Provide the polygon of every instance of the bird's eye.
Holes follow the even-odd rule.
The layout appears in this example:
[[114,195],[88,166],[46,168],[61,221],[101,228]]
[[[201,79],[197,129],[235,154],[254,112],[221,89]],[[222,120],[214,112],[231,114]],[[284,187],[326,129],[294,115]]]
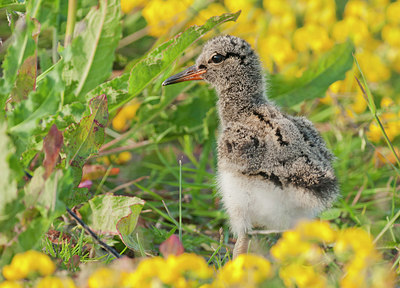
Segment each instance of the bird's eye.
[[219,54],[216,54],[212,56],[211,61],[214,63],[220,63],[224,60],[224,56],[223,56]]

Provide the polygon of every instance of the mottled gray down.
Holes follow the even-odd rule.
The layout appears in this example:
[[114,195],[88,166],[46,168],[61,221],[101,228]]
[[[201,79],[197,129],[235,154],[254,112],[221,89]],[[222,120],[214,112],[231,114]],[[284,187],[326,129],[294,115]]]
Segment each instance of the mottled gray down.
[[[217,37],[207,42],[196,62],[196,66],[200,69],[207,69],[206,73],[202,75],[205,80],[215,87],[219,96],[218,105],[220,120],[220,135],[218,143],[218,155],[219,169],[224,169],[228,164],[237,168],[241,174],[271,182],[280,187],[294,187],[303,189],[305,193],[312,193],[325,207],[329,207],[338,194],[338,185],[332,166],[333,154],[327,149],[323,139],[310,121],[303,117],[296,117],[287,115],[267,99],[265,82],[259,58],[247,42],[239,38],[227,35]],[[217,54],[222,55],[224,60],[219,63],[214,63],[212,57]]]

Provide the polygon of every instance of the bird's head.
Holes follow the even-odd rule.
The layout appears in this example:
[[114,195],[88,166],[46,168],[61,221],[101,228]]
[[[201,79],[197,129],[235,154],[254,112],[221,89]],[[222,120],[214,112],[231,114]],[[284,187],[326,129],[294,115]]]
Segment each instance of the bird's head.
[[263,83],[262,69],[260,63],[259,58],[249,44],[244,40],[233,36],[227,35],[213,38],[206,43],[201,53],[197,59],[196,64],[177,74],[172,76],[163,82],[164,86],[180,82],[194,80],[204,80],[214,86],[218,91],[222,91],[230,87],[235,87],[239,90],[243,90],[242,86],[258,86]]

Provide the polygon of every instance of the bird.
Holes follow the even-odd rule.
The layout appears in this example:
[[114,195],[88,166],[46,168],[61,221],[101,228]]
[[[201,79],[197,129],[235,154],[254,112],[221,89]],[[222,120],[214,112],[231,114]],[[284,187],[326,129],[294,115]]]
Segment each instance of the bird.
[[246,40],[230,35],[224,35],[211,38],[204,46],[194,65],[179,73],[170,77],[163,82],[163,86],[191,80],[203,80],[213,86],[218,95],[217,106],[219,125],[217,145],[217,186],[224,208],[228,215],[230,229],[236,239],[232,258],[247,252],[249,243],[249,233],[256,229],[277,230],[281,231],[293,228],[301,220],[314,218],[333,205],[339,194],[339,188],[333,165],[335,158],[327,147],[325,142],[311,121],[301,116],[293,116],[283,112],[269,97],[267,80],[259,57]]

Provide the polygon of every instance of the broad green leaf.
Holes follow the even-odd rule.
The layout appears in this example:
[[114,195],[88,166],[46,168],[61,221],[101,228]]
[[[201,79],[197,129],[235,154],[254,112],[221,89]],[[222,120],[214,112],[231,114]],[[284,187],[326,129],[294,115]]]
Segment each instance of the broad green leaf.
[[25,21],[25,17],[21,17],[17,22],[14,32],[12,36],[12,44],[8,47],[7,52],[2,65],[3,73],[3,78],[0,82],[1,85],[0,88],[1,93],[0,98],[0,103],[1,107],[0,111],[4,111],[5,104],[8,97],[15,84],[16,79],[18,71],[21,66],[28,57],[34,55],[36,47],[36,44],[32,36],[32,33],[34,29],[34,25],[31,20]]
[[27,57],[24,62],[20,68],[18,72],[18,76],[16,80],[16,84],[12,90],[11,95],[12,101],[19,102],[27,98],[28,94],[36,88],[37,61],[35,55]]
[[117,225],[121,219],[127,219],[123,221],[129,227],[124,227],[128,231],[137,221],[137,217],[140,212],[139,207],[141,208],[144,204],[144,201],[136,197],[104,195],[99,195],[90,200],[79,209],[79,212],[82,216],[83,221],[98,233],[117,235],[118,234]]
[[269,97],[281,105],[288,107],[295,105],[305,100],[308,100],[323,96],[324,93],[333,82],[344,79],[346,71],[350,70],[353,64],[352,54],[354,47],[352,43],[349,41],[345,43],[336,45],[333,49],[325,54],[316,61],[311,64],[309,69],[299,78],[291,80],[285,79],[278,75],[271,75],[270,80],[270,84]]
[[126,73],[122,75],[102,84],[98,86],[92,90],[84,97],[88,100],[98,95],[102,94],[106,94],[109,102],[109,106],[114,106],[118,103],[119,99],[128,93],[128,87],[129,75],[130,74]]
[[[2,187],[2,190],[0,194],[0,227],[3,226],[3,221],[7,221],[9,219],[16,218],[12,216],[17,205],[16,201],[18,197],[17,186],[17,180],[15,176],[10,168],[10,159],[14,152],[15,154],[15,149],[6,133],[6,128],[5,123],[0,123],[0,151],[4,151],[0,155],[0,170],[2,171],[2,175],[0,178],[0,187]],[[0,245],[2,244],[0,241]]]
[[[147,54],[144,58],[134,65],[130,73],[128,94],[124,94],[116,93],[117,98],[115,102],[110,103],[110,112],[125,104],[140,93],[149,83],[163,71],[167,69],[192,43],[218,25],[228,21],[234,21],[239,17],[240,12],[232,14],[228,13],[210,18],[203,26],[192,26],[177,36],[162,44]],[[115,83],[110,84],[106,87],[114,86]]]
[[121,239],[128,248],[138,251],[139,249],[137,242],[137,238],[136,233],[134,233],[138,220],[139,216],[144,204],[143,199],[139,203],[131,206],[131,212],[126,216],[121,218],[117,223],[116,228]]
[[[7,118],[9,126],[9,131],[12,136],[17,137],[16,141],[18,142],[18,153],[21,153],[25,151],[31,141],[33,141],[32,136],[33,134],[38,135],[34,131],[43,128],[43,133],[47,133],[51,125],[47,127],[42,127],[41,125],[46,123],[46,118],[54,115],[58,110],[61,102],[64,85],[60,76],[60,69],[51,71],[44,80],[40,83],[35,91],[30,93],[28,99],[19,103],[16,103],[14,110],[7,112]],[[43,123],[39,126],[39,122]]]
[[29,183],[25,187],[25,193],[24,202],[27,207],[42,207],[43,209],[42,213],[45,213],[41,216],[50,217],[54,212],[58,216],[65,212],[65,206],[59,199],[59,193],[66,191],[61,191],[58,181],[64,176],[61,170],[57,170],[56,172],[51,174],[47,180],[44,176],[46,172],[44,167],[40,166],[40,167],[36,169],[32,178]]
[[83,95],[104,81],[111,75],[114,58],[114,53],[119,41],[121,35],[120,14],[121,16],[119,0],[105,0],[99,2],[99,6],[93,7],[84,20],[86,28],[82,33],[73,40],[70,46],[66,48],[63,52],[66,64],[64,72],[64,77],[68,85],[74,84],[76,86],[73,92],[77,96]]
[[79,123],[75,124],[75,123],[68,127],[64,133],[64,142],[65,144],[64,149],[67,155],[67,163],[73,168],[76,173],[76,180],[78,184],[82,175],[82,168],[88,158],[92,155],[96,154],[104,141],[105,133],[104,131],[108,121],[107,98],[104,94],[94,98],[90,101],[89,105],[91,113],[89,116],[83,118]]

